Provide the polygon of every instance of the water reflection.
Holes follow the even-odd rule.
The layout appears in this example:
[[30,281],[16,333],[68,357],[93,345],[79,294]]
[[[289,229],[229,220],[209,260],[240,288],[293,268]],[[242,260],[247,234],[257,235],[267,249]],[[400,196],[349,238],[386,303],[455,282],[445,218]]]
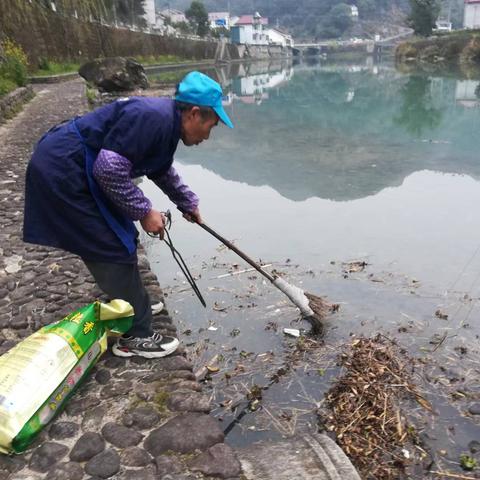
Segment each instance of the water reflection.
[[480,107],[480,82],[472,80],[457,80],[456,84],[455,97],[457,104],[467,108],[476,107]]
[[[478,357],[478,301],[480,260],[478,237],[480,190],[477,133],[480,123],[477,99],[478,83],[451,78],[402,75],[389,65],[357,64],[277,64],[235,65],[207,72],[219,79],[228,93],[227,105],[236,129],[217,128],[213,139],[198,148],[180,148],[176,156],[180,173],[200,197],[204,219],[255,258],[274,263],[296,285],[342,303],[340,314],[327,323],[326,344],[334,356],[336,346],[354,335],[371,335],[380,332],[397,339],[416,357],[432,351],[431,336],[448,332],[448,340],[435,352],[437,365],[455,364],[455,377],[469,378],[467,372]],[[195,226],[180,220],[174,223],[174,241],[195,274],[207,299],[208,309],[200,309],[161,242],[146,244],[151,262],[162,285],[170,285],[168,304],[180,325],[185,343],[195,345],[198,365],[204,365],[218,353],[226,360],[220,364],[222,373],[234,372],[231,382],[243,392],[245,382],[267,384],[271,372],[256,370],[256,376],[236,376],[235,367],[247,361],[241,353],[250,352],[268,371],[271,350],[280,361],[292,343],[281,331],[297,317],[280,293],[252,274],[226,276],[240,260]],[[265,394],[263,404],[278,412],[310,407],[298,403],[310,396],[320,402],[336,372],[335,367],[321,378],[295,369]],[[468,405],[456,402],[457,411],[441,408],[434,425],[432,451],[448,450],[454,462],[479,430],[464,414]],[[258,435],[273,435],[258,429],[260,412],[245,418],[228,439],[239,445]],[[343,261],[365,259],[369,263],[365,273],[345,275]],[[166,199],[150,181],[141,184],[156,206],[166,209]],[[213,396],[225,391],[220,374],[214,380]],[[455,448],[450,442],[450,425],[458,426]],[[440,322],[433,312],[445,309],[450,317]],[[438,408],[438,384],[433,383],[432,395]],[[278,332],[267,328],[271,320],[279,324]],[[466,355],[456,353],[459,345],[470,352]],[[298,422],[299,431],[311,426]],[[243,101],[251,96],[262,101]]]
[[428,78],[420,76],[411,76],[407,82],[400,91],[403,100],[399,116],[394,117],[394,122],[398,125],[404,127],[406,131],[421,139],[422,134],[427,130],[433,130],[440,125],[442,118],[442,111],[433,105],[433,100],[430,85],[432,81]]
[[243,182],[253,186],[269,185],[286,198],[298,201],[313,197],[342,201],[371,196],[388,187],[401,185],[406,177],[417,171],[425,169],[447,173],[462,173],[480,179],[480,165],[478,161],[477,131],[480,123],[479,109],[464,107],[477,105],[478,81],[457,80],[449,78],[404,75],[389,65],[377,65],[369,60],[361,63],[340,63],[292,64],[284,61],[230,65],[220,68],[211,68],[207,71],[219,80],[227,91],[226,104],[235,125],[233,132],[218,128],[214,135],[216,140],[198,149],[179,149],[176,159],[187,164],[199,164],[227,179]]

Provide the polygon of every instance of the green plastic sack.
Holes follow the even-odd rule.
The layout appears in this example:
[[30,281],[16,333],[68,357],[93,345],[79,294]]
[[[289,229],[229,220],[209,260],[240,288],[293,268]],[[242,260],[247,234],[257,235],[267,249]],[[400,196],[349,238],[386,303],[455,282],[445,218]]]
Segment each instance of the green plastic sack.
[[114,300],[107,304],[95,302],[72,313],[60,321],[44,327],[28,337],[0,357],[0,453],[23,452],[35,436],[60,411],[82,380],[107,348],[107,333],[122,334],[131,328],[134,313],[130,304],[122,300]]

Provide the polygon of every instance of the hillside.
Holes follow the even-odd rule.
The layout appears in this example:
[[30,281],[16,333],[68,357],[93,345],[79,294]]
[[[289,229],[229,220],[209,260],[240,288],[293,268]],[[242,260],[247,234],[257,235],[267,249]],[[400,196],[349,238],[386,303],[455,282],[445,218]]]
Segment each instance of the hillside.
[[[306,39],[313,40],[332,38],[368,37],[385,29],[384,35],[396,35],[395,26],[406,26],[406,18],[410,12],[410,0],[298,0],[294,3],[290,0],[202,0],[208,11],[230,11],[232,15],[251,14],[257,10],[262,16],[269,18],[271,25],[276,25],[288,30],[298,40]],[[440,7],[439,19],[450,20],[455,30],[463,27],[463,10],[464,0],[438,0]],[[190,6],[192,0],[156,0],[158,10],[162,10],[167,6],[184,11]],[[353,23],[349,16],[347,5],[357,5],[359,13],[359,20]]]
[[[269,18],[271,24],[286,28],[297,39],[307,39],[338,38],[342,36],[358,36],[362,34],[366,25],[372,22],[388,24],[403,24],[409,9],[408,0],[356,0],[352,2],[337,0],[298,0],[294,3],[290,0],[237,0],[228,2],[227,0],[203,0],[208,11],[226,11],[230,8],[232,15],[250,14],[258,10],[262,16]],[[191,0],[171,0],[169,4],[171,8],[176,8],[183,11],[190,5]],[[354,4],[358,7],[359,15],[359,21],[355,22],[351,19],[349,6]],[[158,9],[165,8],[164,0],[157,0]]]

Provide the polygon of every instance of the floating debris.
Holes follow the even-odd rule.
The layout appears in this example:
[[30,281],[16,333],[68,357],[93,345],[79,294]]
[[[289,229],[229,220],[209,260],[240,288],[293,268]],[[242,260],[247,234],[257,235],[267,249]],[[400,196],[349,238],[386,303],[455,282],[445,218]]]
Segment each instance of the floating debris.
[[296,329],[286,328],[283,329],[284,334],[294,337],[300,337],[300,330]]
[[343,263],[342,265],[346,273],[352,273],[359,272],[363,271],[368,264],[366,261],[353,261],[351,262]]
[[439,308],[437,311],[436,309],[435,316],[438,318],[443,320],[447,320],[448,318],[448,314],[443,313]]
[[417,392],[410,379],[405,360],[397,347],[379,335],[373,339],[362,338],[356,340],[350,345],[351,351],[341,354],[341,364],[347,371],[329,391],[326,396],[327,409],[318,413],[320,422],[326,430],[335,434],[337,441],[359,470],[363,478],[370,478],[390,480],[406,478],[405,471],[410,462],[414,461],[414,454],[418,441],[413,427],[408,425],[400,410],[399,403],[400,399],[407,396],[431,410],[430,404]]

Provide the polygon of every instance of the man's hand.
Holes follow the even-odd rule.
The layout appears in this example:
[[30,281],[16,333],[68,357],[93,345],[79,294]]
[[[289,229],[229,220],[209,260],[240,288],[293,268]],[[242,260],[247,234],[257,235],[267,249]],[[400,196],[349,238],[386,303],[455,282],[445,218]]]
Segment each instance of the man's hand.
[[140,220],[143,229],[148,233],[158,234],[162,241],[164,237],[165,221],[165,216],[161,212],[151,209],[147,215]]
[[197,208],[193,211],[188,213],[184,213],[183,216],[187,221],[194,223],[202,224],[203,223],[200,212],[198,208]]

